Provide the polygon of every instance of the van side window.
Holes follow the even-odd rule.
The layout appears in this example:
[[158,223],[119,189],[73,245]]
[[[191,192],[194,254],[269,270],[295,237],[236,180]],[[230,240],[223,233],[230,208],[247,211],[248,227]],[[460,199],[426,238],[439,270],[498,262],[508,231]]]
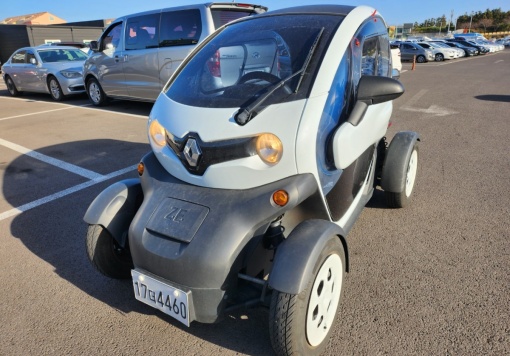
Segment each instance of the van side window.
[[15,64],[25,63],[25,55],[26,51],[24,50],[20,50],[22,51],[19,51],[15,54],[13,56],[10,63]]
[[122,23],[119,23],[109,28],[107,33],[104,34],[102,40],[102,50],[113,49],[117,48],[120,42]]
[[126,38],[125,50],[133,50],[151,48],[157,48],[159,33],[158,29],[160,14],[149,14],[128,19],[126,27],[125,40]]
[[159,46],[163,47],[181,45],[197,44],[202,33],[202,26],[200,10],[196,9],[194,10],[172,11],[162,13],[160,29]]

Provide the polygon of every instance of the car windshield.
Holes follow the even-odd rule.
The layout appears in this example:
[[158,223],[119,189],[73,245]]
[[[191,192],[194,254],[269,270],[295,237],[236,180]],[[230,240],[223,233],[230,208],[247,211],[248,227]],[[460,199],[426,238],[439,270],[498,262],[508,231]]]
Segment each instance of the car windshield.
[[78,61],[83,61],[87,59],[87,55],[82,51],[78,49],[48,49],[46,50],[38,50],[39,55],[43,63],[61,62]]
[[[182,104],[203,107],[239,107],[259,96],[266,95],[264,106],[277,102],[296,100],[306,96],[325,49],[329,43],[331,35],[342,20],[343,16],[333,15],[295,15],[290,16],[282,15],[251,19],[228,26],[197,52],[165,88],[166,95],[171,99]],[[305,74],[301,69],[310,61]],[[273,92],[269,89],[275,86],[279,88]]]

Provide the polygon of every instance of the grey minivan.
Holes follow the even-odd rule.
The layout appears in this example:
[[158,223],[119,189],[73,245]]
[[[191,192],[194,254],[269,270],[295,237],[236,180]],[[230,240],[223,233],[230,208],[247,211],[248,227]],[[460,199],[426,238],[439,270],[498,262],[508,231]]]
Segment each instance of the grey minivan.
[[[144,12],[121,17],[112,22],[97,41],[92,41],[90,45],[92,52],[84,65],[83,75],[87,93],[92,103],[97,106],[105,105],[109,98],[154,102],[167,81],[187,55],[204,39],[218,28],[227,23],[240,18],[266,12],[267,8],[259,5],[232,3],[208,3],[202,4],[169,8]],[[212,66],[215,59],[211,58]]]

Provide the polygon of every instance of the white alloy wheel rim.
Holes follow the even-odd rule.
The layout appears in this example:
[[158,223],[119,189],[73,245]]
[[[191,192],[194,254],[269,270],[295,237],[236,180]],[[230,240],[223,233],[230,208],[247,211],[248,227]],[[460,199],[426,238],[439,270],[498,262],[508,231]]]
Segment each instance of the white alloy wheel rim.
[[408,198],[411,194],[414,186],[417,170],[418,156],[417,150],[413,150],[408,166],[406,177],[405,193]]
[[94,83],[94,82],[90,84],[89,88],[89,92],[90,98],[94,101],[92,102],[98,103],[100,102],[100,98],[101,94],[100,93],[99,88],[96,83]]
[[60,91],[57,81],[53,79],[51,80],[50,81],[50,89],[54,98],[60,98]]
[[343,265],[340,258],[337,254],[333,254],[328,257],[320,268],[313,285],[308,305],[306,319],[306,336],[309,343],[312,347],[318,346],[323,342],[331,327],[334,320],[339,302],[339,299],[342,286]]

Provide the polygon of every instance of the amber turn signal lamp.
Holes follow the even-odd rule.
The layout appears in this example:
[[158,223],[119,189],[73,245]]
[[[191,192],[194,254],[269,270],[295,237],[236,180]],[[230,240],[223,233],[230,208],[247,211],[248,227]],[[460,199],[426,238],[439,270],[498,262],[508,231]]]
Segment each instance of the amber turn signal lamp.
[[145,168],[143,163],[141,162],[140,162],[137,167],[137,169],[139,176],[142,176],[144,172],[144,170]]
[[279,206],[284,206],[288,203],[289,199],[288,193],[286,191],[282,190],[277,190],[279,191],[274,192],[272,198],[273,198],[273,202]]

